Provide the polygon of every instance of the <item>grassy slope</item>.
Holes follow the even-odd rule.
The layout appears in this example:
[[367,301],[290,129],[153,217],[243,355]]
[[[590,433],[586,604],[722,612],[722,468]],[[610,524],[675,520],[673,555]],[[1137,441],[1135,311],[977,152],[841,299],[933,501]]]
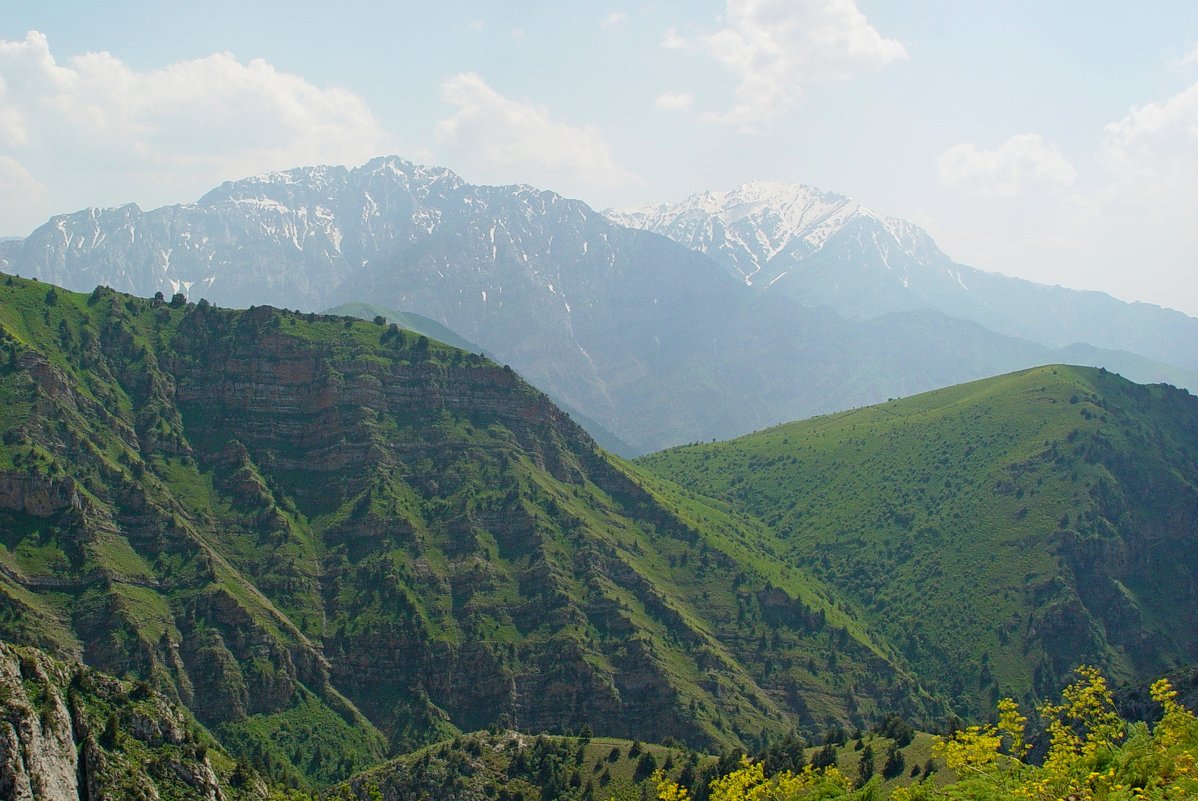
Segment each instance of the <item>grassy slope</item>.
[[[643,792],[654,793],[650,763],[676,780],[689,763],[695,774],[714,764],[717,758],[679,746],[671,747],[616,738],[598,737],[582,739],[569,736],[540,735],[535,737],[510,731],[476,733],[433,744],[372,769],[327,792],[327,798],[360,797],[376,789],[384,801],[431,795],[448,791],[462,801],[480,801],[487,798],[527,799],[640,799]],[[652,756],[651,762],[645,760],[645,753]]]
[[1097,661],[1119,678],[1145,676],[1196,656],[1193,633],[1176,631],[1176,620],[1194,614],[1192,538],[1195,503],[1198,410],[1192,397],[1167,387],[1139,387],[1106,372],[1086,368],[1044,367],[775,428],[725,443],[688,446],[645,457],[639,464],[760,517],[774,532],[793,563],[807,566],[852,599],[865,616],[908,656],[927,684],[951,693],[963,710],[982,711],[997,694],[1047,694],[1077,660]]
[[445,326],[423,315],[391,309],[365,302],[352,302],[339,305],[324,312],[325,315],[354,317],[365,320],[371,320],[377,316],[381,316],[405,329],[469,352],[480,353],[484,352],[480,346],[467,340]]

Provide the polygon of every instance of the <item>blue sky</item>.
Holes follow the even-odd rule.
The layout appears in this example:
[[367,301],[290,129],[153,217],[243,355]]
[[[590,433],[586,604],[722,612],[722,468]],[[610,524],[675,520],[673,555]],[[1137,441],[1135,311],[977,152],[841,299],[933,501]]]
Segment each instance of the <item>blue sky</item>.
[[677,200],[702,189],[727,189],[750,179],[802,182],[850,195],[880,212],[916,221],[955,259],[983,268],[1198,312],[1198,14],[1198,2],[1141,3],[830,0],[664,0],[607,4],[519,3],[52,3],[6,0],[0,19],[0,235],[24,235],[54,213],[135,201],[144,207],[193,200],[219,181],[311,162],[356,164],[382,152],[451,167],[475,183],[533,183],[602,207]]

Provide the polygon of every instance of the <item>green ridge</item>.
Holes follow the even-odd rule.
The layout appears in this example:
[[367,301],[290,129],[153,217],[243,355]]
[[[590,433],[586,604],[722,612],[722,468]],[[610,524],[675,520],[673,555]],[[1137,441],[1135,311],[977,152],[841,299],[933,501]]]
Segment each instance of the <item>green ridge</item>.
[[1030,699],[1054,695],[1078,663],[1097,664],[1118,680],[1143,680],[1198,659],[1198,634],[1185,622],[1198,618],[1198,558],[1193,539],[1198,513],[1198,400],[1170,386],[1138,386],[1104,370],[1051,365],[766,430],[728,442],[681,447],[645,457],[638,464],[759,518],[772,531],[771,543],[789,564],[810,569],[852,602],[853,611],[899,649],[927,685],[951,697],[959,710],[982,714],[1001,694]]

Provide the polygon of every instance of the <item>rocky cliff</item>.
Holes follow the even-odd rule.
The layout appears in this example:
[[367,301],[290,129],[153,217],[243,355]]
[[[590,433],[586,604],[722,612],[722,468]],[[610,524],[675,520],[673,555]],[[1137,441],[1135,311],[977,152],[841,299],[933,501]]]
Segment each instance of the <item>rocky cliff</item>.
[[144,684],[122,682],[74,663],[56,661],[37,649],[16,647],[0,641],[0,797],[14,801],[93,801],[127,799],[198,801],[239,801],[267,797],[267,787],[251,772],[237,768],[190,716]]

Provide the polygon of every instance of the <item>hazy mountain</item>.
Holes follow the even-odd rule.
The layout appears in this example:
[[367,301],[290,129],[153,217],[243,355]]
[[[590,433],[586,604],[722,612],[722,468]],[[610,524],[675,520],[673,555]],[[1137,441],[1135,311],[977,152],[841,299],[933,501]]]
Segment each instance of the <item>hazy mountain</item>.
[[607,217],[620,224],[659,233],[717,260],[731,273],[756,289],[784,292],[809,305],[828,305],[847,317],[870,318],[897,311],[931,309],[979,323],[996,332],[1027,339],[1055,348],[1082,342],[1104,349],[1131,351],[1155,360],[1198,371],[1198,319],[1145,303],[1124,303],[1102,293],[1071,290],[985,272],[955,262],[938,248],[926,231],[908,222],[881,215],[851,199],[803,185],[754,182],[727,192],[703,192],[677,203],[606,211]]
[[[425,317],[513,367],[587,422],[598,437],[627,453],[741,433],[784,421],[1061,359],[1048,347],[934,310],[904,307],[864,316],[806,304],[785,292],[760,293],[716,260],[657,235],[616,225],[584,204],[527,186],[487,187],[469,185],[447,169],[417,166],[396,158],[379,158],[353,170],[336,167],[303,168],[224,184],[194,204],[143,211],[134,206],[56,216],[25,240],[0,249],[9,270],[86,291],[99,284],[146,295],[181,292],[227,306],[264,304],[314,310],[356,301]],[[829,227],[833,219],[867,219],[839,201],[821,201],[810,214],[795,213],[811,232],[829,231],[827,242],[843,240],[848,224]],[[888,223],[919,254],[932,247],[910,226]],[[1149,364],[1135,378],[1160,380]]]

